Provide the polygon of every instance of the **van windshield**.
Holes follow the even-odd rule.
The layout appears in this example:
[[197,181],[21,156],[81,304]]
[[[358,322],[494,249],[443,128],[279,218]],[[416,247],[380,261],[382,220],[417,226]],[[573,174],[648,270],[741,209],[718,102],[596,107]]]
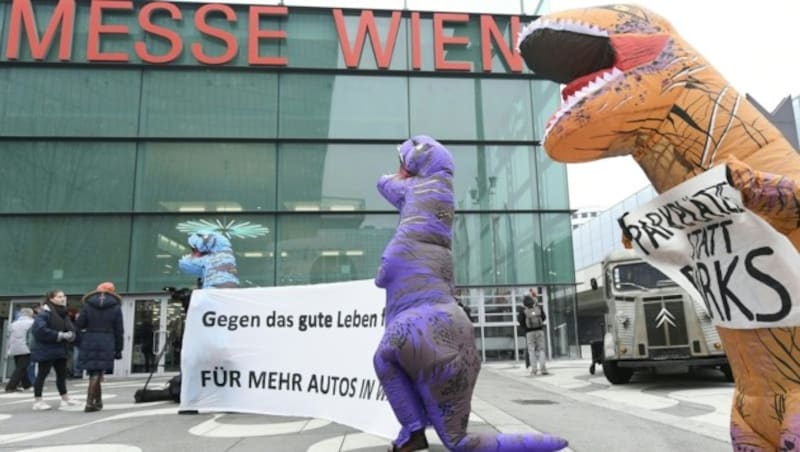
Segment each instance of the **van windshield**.
[[614,289],[619,292],[633,291],[638,290],[648,290],[677,285],[657,269],[646,263],[642,262],[617,265],[613,269],[613,279]]

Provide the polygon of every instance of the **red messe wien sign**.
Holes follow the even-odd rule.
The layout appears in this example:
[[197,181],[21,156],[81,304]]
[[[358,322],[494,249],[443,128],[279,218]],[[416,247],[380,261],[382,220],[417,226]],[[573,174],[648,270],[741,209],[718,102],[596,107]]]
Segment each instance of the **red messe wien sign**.
[[[229,30],[209,25],[208,19],[215,16],[233,24],[240,19],[233,7],[225,4],[195,4],[194,26],[199,33],[224,45],[224,53],[212,56],[206,53],[201,42],[187,42],[173,29],[153,22],[154,15],[167,15],[175,22],[183,20],[180,8],[171,2],[150,2],[143,4],[122,0],[94,0],[90,3],[86,59],[90,62],[130,62],[131,55],[125,52],[101,52],[101,41],[130,34],[129,25],[103,23],[103,13],[123,14],[128,11],[137,18],[142,32],[162,39],[169,43],[168,51],[152,54],[144,42],[134,42],[134,53],[142,62],[150,64],[168,64],[174,62],[184,51],[189,52],[198,63],[208,65],[226,65],[236,57],[240,46],[246,46],[248,64],[252,66],[290,67],[291,63],[286,56],[264,55],[258,54],[261,41],[290,39],[285,30],[264,28],[261,17],[287,17],[291,14],[286,6],[248,6],[246,42],[240,43],[238,38]],[[27,45],[34,60],[43,61],[58,37],[58,59],[64,62],[73,61],[72,44],[75,26],[76,6],[75,0],[60,0],[56,5],[43,33],[37,29],[36,13],[31,0],[13,0],[7,22],[7,43],[4,54],[8,60],[19,60],[21,46]],[[446,35],[444,27],[462,25],[470,21],[470,15],[455,13],[432,13],[433,35],[432,49],[424,49],[434,55],[434,70],[453,71],[473,71],[472,63],[467,61],[447,60],[445,51],[460,46],[479,44],[481,51],[481,71],[492,72],[492,49],[496,48],[511,72],[522,72],[522,58],[513,48],[514,42],[509,43],[491,15],[480,15],[480,42],[471,43],[469,36]],[[372,10],[361,11],[357,29],[348,29],[342,9],[332,9],[332,16],[338,35],[342,57],[348,68],[359,68],[362,52],[365,46],[370,45],[379,69],[389,69],[403,16],[401,11],[391,11],[389,26],[382,30],[377,26]],[[422,69],[421,22],[420,12],[410,12],[411,68],[418,71]],[[510,21],[510,37],[516,37],[520,27],[520,18],[511,16]]]

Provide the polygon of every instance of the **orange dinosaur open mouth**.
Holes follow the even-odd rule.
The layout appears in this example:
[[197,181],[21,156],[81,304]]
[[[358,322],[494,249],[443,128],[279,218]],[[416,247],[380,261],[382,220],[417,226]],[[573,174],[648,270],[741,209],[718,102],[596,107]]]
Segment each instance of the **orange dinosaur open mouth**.
[[626,71],[655,60],[663,49],[668,39],[667,35],[636,36],[612,35],[600,28],[582,23],[560,20],[554,21],[538,20],[533,22],[519,35],[518,47],[527,66],[539,77],[565,85],[562,91],[562,104],[549,120],[546,127],[545,136],[554,124],[576,104],[603,88],[613,80],[623,75]]
[[[592,80],[589,76],[603,70],[610,70],[613,66],[616,59],[616,54],[608,34],[600,30],[585,30],[595,34],[588,34],[581,31],[573,31],[562,29],[566,24],[545,22],[541,23],[534,22],[534,28],[526,30],[528,34],[521,37],[519,48],[522,56],[529,68],[539,77],[562,84],[571,84],[581,79],[587,84]],[[576,86],[573,91],[577,91],[581,86]]]

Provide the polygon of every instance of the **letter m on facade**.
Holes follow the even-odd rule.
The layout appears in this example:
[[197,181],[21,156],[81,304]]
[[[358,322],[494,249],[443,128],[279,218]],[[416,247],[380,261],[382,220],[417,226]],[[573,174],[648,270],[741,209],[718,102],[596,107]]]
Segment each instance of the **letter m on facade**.
[[[41,13],[47,10],[51,11],[44,33],[40,36],[31,0],[12,0],[11,11],[8,21],[8,40],[6,50],[6,55],[9,60],[19,60],[20,46],[23,30],[27,39],[33,59],[38,61],[45,60],[57,32],[60,27],[59,61],[70,61],[76,8],[74,0],[59,0],[54,7],[49,4],[38,5],[37,10]],[[43,22],[41,16],[39,22]]]

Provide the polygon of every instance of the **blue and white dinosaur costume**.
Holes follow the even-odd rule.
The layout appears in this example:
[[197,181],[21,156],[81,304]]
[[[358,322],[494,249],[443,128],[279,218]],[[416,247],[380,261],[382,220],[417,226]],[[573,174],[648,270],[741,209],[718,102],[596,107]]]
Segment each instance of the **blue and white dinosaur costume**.
[[202,288],[239,288],[238,270],[234,254],[229,240],[221,234],[214,232],[196,232],[189,237],[188,242],[192,249],[192,254],[187,255],[180,259],[179,267],[182,272],[198,277],[202,279]]

